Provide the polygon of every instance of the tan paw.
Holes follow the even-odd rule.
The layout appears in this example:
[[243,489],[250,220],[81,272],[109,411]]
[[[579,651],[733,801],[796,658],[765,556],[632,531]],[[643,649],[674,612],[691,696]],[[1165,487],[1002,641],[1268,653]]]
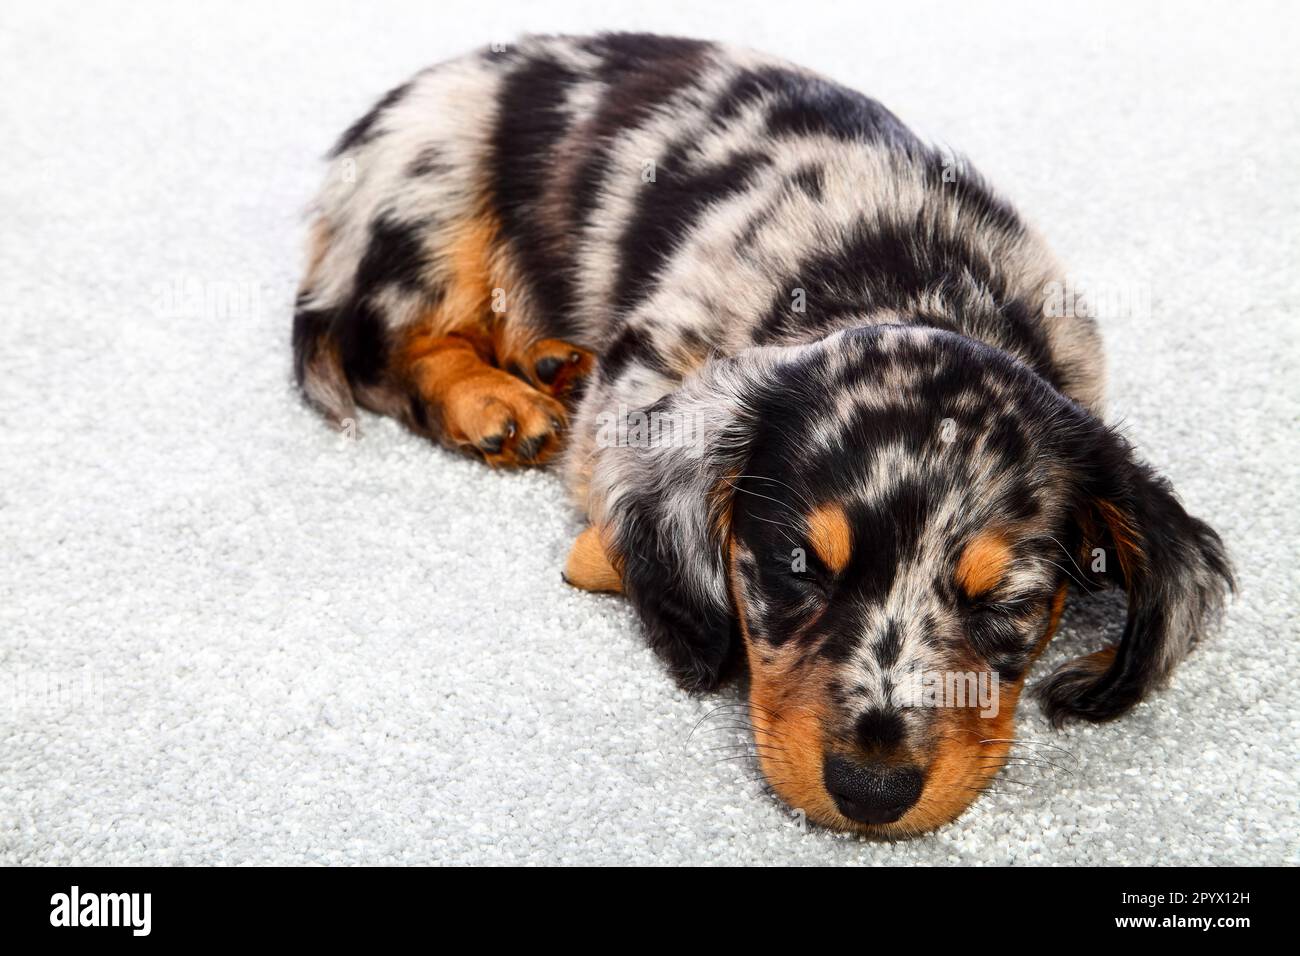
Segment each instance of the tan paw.
[[526,360],[530,376],[539,389],[559,398],[569,395],[587,377],[594,365],[594,356],[586,350],[559,339],[544,339],[533,344],[528,350]]
[[444,429],[454,443],[474,449],[492,466],[540,465],[546,462],[559,450],[567,420],[565,408],[555,399],[513,376],[499,369],[486,368],[455,382],[447,391],[442,410]]
[[583,590],[594,591],[621,592],[622,588],[621,576],[610,560],[600,534],[594,526],[590,526],[577,537],[568,557],[562,576],[566,583]]

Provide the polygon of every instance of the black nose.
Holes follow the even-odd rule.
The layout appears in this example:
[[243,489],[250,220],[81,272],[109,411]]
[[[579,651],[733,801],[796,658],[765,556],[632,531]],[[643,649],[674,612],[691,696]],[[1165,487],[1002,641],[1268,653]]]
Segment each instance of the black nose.
[[896,821],[919,800],[923,784],[922,773],[914,767],[861,766],[836,756],[826,758],[824,766],[824,782],[842,814],[858,822],[873,824],[882,824]]

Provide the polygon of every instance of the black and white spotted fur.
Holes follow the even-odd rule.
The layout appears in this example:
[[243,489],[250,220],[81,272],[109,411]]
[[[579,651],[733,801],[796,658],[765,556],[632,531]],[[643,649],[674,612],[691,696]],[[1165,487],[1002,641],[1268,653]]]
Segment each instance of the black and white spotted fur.
[[[1129,592],[1128,625],[1112,663],[1068,663],[1045,681],[1044,702],[1054,717],[1110,718],[1132,706],[1182,658],[1215,609],[1230,577],[1217,535],[1183,511],[1165,483],[1103,422],[1104,364],[1097,330],[1087,314],[1052,308],[1047,293],[1067,278],[1042,238],[966,164],[921,141],[881,104],[790,63],[712,43],[641,35],[532,38],[430,68],[392,92],[340,140],[318,208],[339,231],[301,308],[330,316],[344,346],[342,379],[318,390],[345,404],[383,366],[385,341],[437,293],[440,237],[485,201],[501,224],[503,251],[517,280],[509,320],[592,349],[600,359],[573,415],[562,472],[584,514],[608,532],[627,592],[676,677],[691,688],[716,684],[738,649],[737,602],[743,603],[751,643],[761,651],[799,641],[803,657],[833,668],[827,738],[852,735],[863,714],[891,714],[916,664],[935,669],[972,657],[1013,680],[1024,677],[1050,596],[1064,583],[1121,585]],[[967,606],[950,581],[963,542],[989,525],[1015,527],[1015,564],[987,606]],[[790,571],[808,505],[831,498],[853,516],[853,563],[841,574]],[[622,410],[647,410],[707,424],[697,443],[608,442],[600,426]],[[924,750],[928,716],[905,713],[901,734]],[[1115,521],[1136,550],[1119,562]],[[1102,571],[1084,564],[1095,547],[1112,558]]]

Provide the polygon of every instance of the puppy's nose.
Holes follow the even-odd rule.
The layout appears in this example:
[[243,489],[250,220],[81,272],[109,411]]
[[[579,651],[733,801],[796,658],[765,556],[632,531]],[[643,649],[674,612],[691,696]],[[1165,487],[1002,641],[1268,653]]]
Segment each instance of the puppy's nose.
[[923,785],[922,773],[915,767],[862,766],[836,756],[829,756],[824,763],[824,783],[841,813],[855,821],[872,824],[882,824],[896,821],[919,800]]

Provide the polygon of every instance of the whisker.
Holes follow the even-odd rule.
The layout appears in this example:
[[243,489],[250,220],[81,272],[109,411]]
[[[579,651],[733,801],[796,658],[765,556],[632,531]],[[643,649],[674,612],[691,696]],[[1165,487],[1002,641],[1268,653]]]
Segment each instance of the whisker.
[[1002,743],[1030,747],[1035,747],[1057,751],[1075,759],[1073,752],[1063,747],[1043,741],[1037,741],[1020,738],[988,738],[980,741],[981,744]]
[[742,753],[721,757],[715,759],[714,763],[717,764],[738,760],[755,760],[754,754]]
[[747,494],[770,501],[797,514],[797,512],[792,505],[770,496],[761,494],[751,489],[746,488],[742,488],[732,479],[728,478],[724,479],[731,488],[735,491]]
[[784,751],[777,748],[769,747],[755,747],[742,743],[732,745],[707,749],[704,753],[712,753],[730,751],[735,751],[739,748],[744,748],[742,752],[747,753],[756,757],[760,754],[767,756],[779,757],[784,758]]
[[691,731],[687,736],[688,741],[698,728],[708,720],[725,709],[739,706],[739,702],[733,702],[716,706],[707,712],[698,719],[693,726]]
[[[1044,536],[1055,543],[1060,549],[1078,572],[1080,576],[1086,578],[1085,574],[1068,550],[1057,538],[1049,533],[1045,533]],[[1097,589],[1087,584],[1082,585],[1089,593],[1095,593]]]
[[1055,766],[1060,766],[1051,759],[1054,755],[1050,753],[1036,752],[1031,751],[1026,753],[1017,753],[1013,752],[1005,755],[988,754],[979,755],[975,758],[982,761],[1036,761]]
[[715,724],[702,731],[701,734],[714,733],[725,730],[734,730],[752,733],[755,729],[752,724],[735,722],[729,723],[721,723]]
[[961,787],[960,789],[967,790],[979,794],[991,793],[1010,796],[1018,796],[1021,795],[1013,791],[1009,791],[998,789],[991,787]]
[[1090,595],[1096,593],[1098,589],[1086,582],[1076,577],[1068,569],[1054,561],[1044,557],[1043,560],[1062,571],[1083,590]]
[[796,547],[800,546],[798,541],[790,536],[785,529],[798,533],[799,529],[788,523],[780,522],[757,515],[750,515],[750,517],[763,522],[771,524],[779,528],[787,541]]
[[780,485],[788,489],[801,504],[809,511],[814,511],[814,506],[805,495],[788,483],[775,478],[762,476],[743,474],[732,476],[733,479],[748,479],[758,481],[764,481]]

